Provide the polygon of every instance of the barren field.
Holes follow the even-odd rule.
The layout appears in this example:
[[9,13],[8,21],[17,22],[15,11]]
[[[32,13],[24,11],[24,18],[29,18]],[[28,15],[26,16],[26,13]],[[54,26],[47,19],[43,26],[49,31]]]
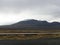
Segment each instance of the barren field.
[[[7,33],[7,34],[0,34],[0,40],[33,40],[33,39],[39,39],[39,38],[57,38],[57,37],[60,37],[60,30],[53,30],[53,31],[52,30],[0,30],[0,33]],[[40,33],[40,34],[8,34],[8,33]],[[41,34],[42,33],[42,34]]]
[[0,30],[0,33],[59,33],[60,31],[60,30]]

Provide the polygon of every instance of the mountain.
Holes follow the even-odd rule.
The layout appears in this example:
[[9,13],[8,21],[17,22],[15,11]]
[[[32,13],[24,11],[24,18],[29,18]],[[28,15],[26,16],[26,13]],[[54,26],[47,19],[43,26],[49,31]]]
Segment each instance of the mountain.
[[43,30],[48,30],[46,29],[51,30],[49,29],[53,30],[57,29],[55,30],[60,29],[60,23],[59,22],[55,22],[49,23],[46,21],[42,21],[31,19],[29,20],[21,21],[17,23],[11,25],[1,26],[0,25],[0,29],[10,29],[23,30],[38,30],[42,29]]

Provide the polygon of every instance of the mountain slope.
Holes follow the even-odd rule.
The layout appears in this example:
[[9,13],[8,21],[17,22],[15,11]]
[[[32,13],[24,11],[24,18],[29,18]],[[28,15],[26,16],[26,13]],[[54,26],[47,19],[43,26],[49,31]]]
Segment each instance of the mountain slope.
[[52,29],[50,30],[54,29],[52,30],[59,29],[60,29],[60,23],[58,22],[49,23],[46,21],[40,21],[32,19],[30,20],[21,21],[19,22],[11,25],[5,26],[0,26],[0,29],[17,29],[22,30],[23,28],[23,30],[27,29],[30,30],[28,29],[34,30],[32,29],[37,30],[44,29],[42,30],[48,29]]

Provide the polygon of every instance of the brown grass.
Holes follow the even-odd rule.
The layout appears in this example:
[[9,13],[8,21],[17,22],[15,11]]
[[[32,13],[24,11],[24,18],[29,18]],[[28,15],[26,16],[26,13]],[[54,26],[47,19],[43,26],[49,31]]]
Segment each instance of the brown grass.
[[[33,39],[46,38],[55,38],[60,37],[60,34],[20,34],[16,35],[18,34],[13,35],[9,34],[10,35],[6,34],[7,35],[3,34],[5,35],[0,35],[0,40],[9,40],[7,39],[12,40],[24,40]],[[22,32],[27,33],[36,33],[34,32],[43,33],[60,33],[60,30],[52,30],[54,31],[50,30],[0,30],[0,33],[24,33]]]

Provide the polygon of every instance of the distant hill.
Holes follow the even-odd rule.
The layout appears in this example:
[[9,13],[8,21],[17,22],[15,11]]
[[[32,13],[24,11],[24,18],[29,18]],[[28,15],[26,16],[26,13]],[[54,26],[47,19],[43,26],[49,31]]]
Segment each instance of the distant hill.
[[46,29],[51,30],[60,29],[60,23],[59,22],[55,22],[49,23],[46,21],[42,21],[31,19],[29,20],[21,21],[17,23],[11,25],[1,26],[0,25],[0,29],[10,29],[23,30],[41,30],[39,29],[46,30]]

